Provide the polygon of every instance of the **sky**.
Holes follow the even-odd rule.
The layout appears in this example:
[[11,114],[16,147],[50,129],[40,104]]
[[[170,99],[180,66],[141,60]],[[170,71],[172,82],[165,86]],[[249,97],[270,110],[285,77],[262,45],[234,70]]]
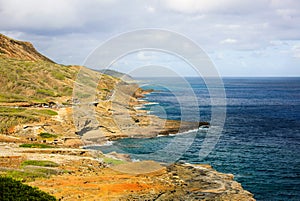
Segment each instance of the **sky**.
[[[195,42],[210,58],[218,72],[222,76],[300,76],[300,0],[294,0],[151,0],[64,0],[0,0],[0,32],[15,39],[30,41],[42,53],[58,63],[83,65],[89,55],[106,41],[125,32],[136,30],[153,28],[167,30],[178,33]],[[116,68],[129,68],[140,63],[142,61],[157,59],[156,63],[182,68],[179,72],[187,76],[193,74],[183,61],[179,61],[171,55],[160,55],[156,52],[137,52],[121,59],[114,64]],[[149,61],[141,65],[148,66]]]

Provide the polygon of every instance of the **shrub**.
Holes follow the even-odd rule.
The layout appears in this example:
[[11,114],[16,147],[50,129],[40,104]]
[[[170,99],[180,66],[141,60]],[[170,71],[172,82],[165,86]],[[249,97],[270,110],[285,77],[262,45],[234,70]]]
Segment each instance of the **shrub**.
[[123,164],[126,162],[121,160],[105,157],[107,158],[103,158],[103,162],[111,165],[116,165]]
[[52,146],[43,144],[37,144],[33,143],[35,144],[23,144],[19,145],[19,147],[28,148],[54,148]]
[[39,110],[34,110],[34,112],[35,112],[42,115],[47,115],[54,116],[59,114],[55,111],[48,109],[41,109]]
[[22,112],[26,110],[25,108],[16,108],[4,107],[0,107],[0,113],[17,113]]
[[20,165],[24,166],[31,165],[35,166],[50,167],[56,167],[60,166],[56,163],[51,161],[47,161],[33,160],[28,160],[26,161],[25,161]]
[[65,75],[62,73],[58,71],[55,71],[51,73],[53,77],[59,80],[64,80],[65,79]]
[[43,138],[56,138],[57,136],[58,135],[47,133],[40,133],[39,136]]
[[36,91],[38,94],[42,94],[43,95],[55,97],[56,95],[53,91],[46,89],[39,89]]
[[32,187],[28,185],[22,183],[11,178],[5,177],[0,176],[0,186],[1,184],[0,193],[0,197],[2,201],[8,201],[12,200],[17,201],[29,200],[36,201],[55,201],[56,199],[55,197],[44,192],[35,187]]

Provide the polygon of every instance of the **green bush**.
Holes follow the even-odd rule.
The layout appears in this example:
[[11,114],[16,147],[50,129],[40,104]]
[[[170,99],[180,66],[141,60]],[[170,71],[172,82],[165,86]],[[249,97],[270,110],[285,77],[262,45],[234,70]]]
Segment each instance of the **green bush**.
[[24,166],[31,165],[35,166],[48,167],[56,167],[60,166],[56,163],[51,161],[47,161],[33,160],[28,160],[26,161],[25,161],[20,165]]
[[61,72],[57,71],[55,71],[51,73],[53,77],[54,77],[59,80],[64,80],[65,79],[65,75]]
[[43,172],[40,171],[36,169],[32,171],[28,170],[9,170],[5,171],[4,175],[8,177],[14,178],[15,179],[19,181],[26,182],[33,181],[37,178],[46,178],[49,176]]
[[22,112],[26,110],[25,108],[18,108],[4,107],[0,107],[0,113],[17,113]]
[[42,94],[43,95],[55,97],[56,95],[52,90],[44,89],[39,89],[36,91],[38,94]]
[[57,136],[58,135],[47,133],[40,133],[39,136],[43,138],[56,138]]
[[104,159],[103,157],[103,162],[107,164],[113,165],[117,165],[127,163],[124,161],[120,160],[106,157]]
[[[27,98],[24,96],[19,95],[15,94],[7,93],[0,93],[0,102],[22,102],[26,101]],[[19,92],[17,91],[19,90],[15,90],[15,93]]]
[[35,187],[32,187],[28,185],[22,183],[11,178],[5,177],[0,176],[0,187],[1,185],[0,192],[0,197],[2,201],[13,201],[11,200],[18,201],[28,200],[33,201],[55,201],[56,199],[55,197],[44,192]]
[[102,88],[103,91],[110,92],[110,90],[106,88]]
[[48,109],[42,109],[38,110],[34,110],[34,112],[42,115],[45,115],[54,116],[59,114],[55,111]]
[[43,144],[37,144],[33,143],[35,144],[23,144],[19,145],[19,147],[28,148],[54,148],[52,146]]

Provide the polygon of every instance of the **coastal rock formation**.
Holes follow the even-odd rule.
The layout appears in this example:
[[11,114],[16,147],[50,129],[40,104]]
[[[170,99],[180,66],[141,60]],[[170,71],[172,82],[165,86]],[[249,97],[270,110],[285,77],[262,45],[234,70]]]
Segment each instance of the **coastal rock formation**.
[[[139,173],[133,172],[130,174],[117,171],[113,164],[104,165],[96,160],[85,157],[82,160],[74,157],[74,160],[65,163],[60,167],[65,170],[72,171],[72,174],[66,174],[50,177],[52,178],[37,180],[28,184],[37,186],[43,190],[63,200],[198,200],[213,201],[217,200],[244,201],[254,201],[253,195],[242,188],[240,184],[233,180],[233,175],[220,173],[214,170],[208,165],[174,164],[166,167],[153,161],[129,162],[117,166],[122,166],[122,168],[145,170],[145,173]],[[155,165],[157,170],[148,172],[146,170],[150,168],[152,170]]]
[[[31,185],[38,187],[62,200],[230,200],[254,200],[252,194],[242,188],[240,184],[233,180],[233,175],[219,173],[207,165],[176,164],[170,165],[162,164],[152,161],[146,161],[132,162],[128,156],[115,153],[105,155],[98,151],[92,151],[78,148],[83,145],[105,143],[109,140],[115,140],[128,137],[155,137],[159,135],[174,134],[197,128],[202,125],[208,125],[208,122],[183,122],[162,119],[137,108],[145,104],[138,99],[152,91],[143,91],[137,84],[91,70],[84,67],[59,65],[37,52],[30,43],[17,41],[0,34],[0,154],[0,174],[7,175],[16,175]],[[24,162],[33,160],[43,164],[44,161],[55,163],[55,167],[24,166]],[[37,146],[50,148],[33,148]]]

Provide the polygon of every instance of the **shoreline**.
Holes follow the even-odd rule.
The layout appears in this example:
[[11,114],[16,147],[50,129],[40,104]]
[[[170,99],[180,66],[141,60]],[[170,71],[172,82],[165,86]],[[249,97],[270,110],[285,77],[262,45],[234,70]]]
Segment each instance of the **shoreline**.
[[[106,144],[110,141],[126,138],[152,138],[157,136],[184,133],[191,130],[197,129],[201,126],[210,124],[207,122],[191,122],[163,119],[155,115],[149,114],[149,111],[143,109],[148,103],[149,105],[160,104],[145,100],[145,95],[155,92],[155,91],[151,89],[145,90],[139,87],[136,83],[130,84],[123,82],[118,82],[114,89],[114,96],[110,97],[106,100],[97,102],[95,109],[98,122],[95,122],[82,136],[85,145],[100,144]],[[90,123],[88,119],[84,122],[81,122],[82,128],[83,131]]]
[[[28,141],[18,141],[14,138],[7,139],[8,143],[1,142],[0,151],[7,154],[0,157],[1,167],[0,174],[10,174],[10,170],[17,174],[27,173],[40,175],[33,179],[23,175],[26,184],[37,187],[59,199],[66,201],[81,200],[115,199],[120,200],[143,199],[153,200],[157,198],[172,200],[176,198],[184,199],[188,196],[196,199],[218,198],[222,200],[254,200],[252,194],[242,188],[240,184],[233,180],[233,176],[217,172],[210,165],[180,164],[163,165],[154,161],[129,159],[127,154],[113,152],[105,154],[98,150],[86,149],[85,146],[92,146],[98,144],[97,141],[82,146],[76,142],[78,135],[64,133],[64,137],[71,142],[60,145],[56,145],[52,148],[23,148],[17,147],[23,143],[35,143]],[[181,135],[198,130],[200,125],[209,125],[209,122],[185,122],[162,119],[154,115],[150,115],[144,110],[138,110],[133,107],[145,102],[138,101],[137,97],[133,99],[127,94],[121,92],[122,96],[110,102],[100,102],[95,108],[102,124],[102,128],[107,134],[99,140],[107,146],[121,138],[145,138]],[[61,129],[63,124],[71,125],[72,108],[59,108],[54,110],[58,115],[42,123],[32,124],[30,128],[37,128],[41,125],[47,125],[51,129]],[[117,118],[122,120],[128,105],[126,100],[132,100],[129,111],[130,115],[128,121],[120,122],[125,124],[132,121],[132,125],[138,125],[139,130],[126,127],[122,130],[117,130],[116,125],[112,125],[110,120],[111,116],[110,110],[118,110]],[[43,161],[51,161],[59,165],[53,168],[33,166],[24,166],[23,163],[30,160]],[[39,174],[40,170],[52,172],[47,175]],[[141,135],[135,133],[140,130],[147,132]],[[113,101],[120,104],[113,105]],[[20,129],[25,128],[21,125]]]
[[83,200],[130,200],[135,199],[154,200],[160,195],[162,200],[184,199],[188,197],[213,200],[217,198],[220,200],[253,201],[253,195],[247,191],[243,189],[239,183],[233,180],[233,175],[218,172],[208,165],[198,164],[175,164],[164,166],[158,163],[151,161],[126,161],[126,155],[122,162],[114,155],[102,154],[101,152],[94,150],[63,148],[44,149],[11,147],[8,145],[0,147],[1,154],[4,150],[7,154],[0,157],[1,167],[0,171],[14,171],[16,175],[25,172],[31,172],[31,175],[42,168],[35,166],[19,166],[26,161],[34,160],[51,161],[59,165],[56,167],[50,168],[44,167],[43,170],[47,170],[53,172],[48,176],[38,177],[32,180],[30,177],[23,177],[25,183],[38,188],[64,201]]
[[[41,149],[33,148],[21,148],[17,146],[24,142],[17,143],[1,143],[0,149],[3,154],[5,149],[6,156],[0,156],[1,168],[8,168],[3,171],[13,171],[19,173],[29,171],[39,171],[40,167],[24,166],[20,165],[25,161],[35,160],[50,161],[58,164],[58,167],[52,168],[50,176],[37,177],[33,181],[29,178],[24,178],[27,184],[37,187],[44,191],[49,193],[59,199],[66,201],[81,200],[116,199],[120,200],[143,199],[155,199],[159,197],[170,200],[179,198],[184,199],[188,196],[199,199],[205,199],[209,198],[213,199],[217,197],[221,200],[234,200],[245,201],[254,200],[252,194],[242,188],[238,182],[234,181],[232,175],[220,173],[215,170],[209,165],[181,164],[174,164],[167,166],[162,165],[154,161],[140,160],[129,160],[128,155],[119,153],[115,153],[103,154],[101,151],[81,148],[76,148],[58,147]],[[188,129],[194,126],[199,127],[199,122],[193,124],[189,123],[172,120],[163,120],[164,126],[164,130],[158,129],[155,135],[142,135],[138,137],[156,137],[172,135],[180,135],[179,130],[181,130],[178,125],[185,124],[182,130],[187,129],[181,135],[196,129]],[[146,118],[150,117],[152,121],[162,122],[162,119],[155,116],[146,114]],[[115,141],[105,140],[108,145]],[[79,185],[82,190],[77,190]],[[50,171],[49,167],[44,169]],[[173,131],[178,134],[172,134]]]

